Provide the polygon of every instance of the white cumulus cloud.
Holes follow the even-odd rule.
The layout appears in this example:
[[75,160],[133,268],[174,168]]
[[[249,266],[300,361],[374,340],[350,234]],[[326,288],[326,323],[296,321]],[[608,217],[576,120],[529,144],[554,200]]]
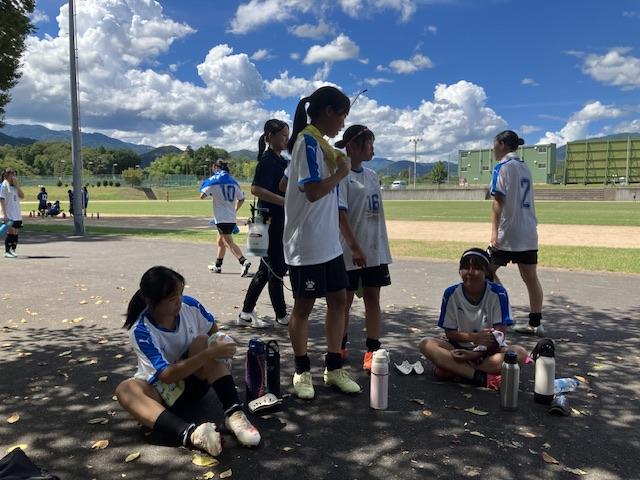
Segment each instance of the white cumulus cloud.
[[591,54],[584,54],[580,52],[567,52],[583,58],[582,71],[597,81],[607,85],[620,87],[623,89],[633,89],[640,88],[640,58],[634,56],[630,54],[631,48],[616,48],[609,50],[605,55]]
[[376,86],[380,84],[389,83],[393,83],[393,80],[385,78],[379,77],[377,78],[365,78],[364,81],[367,85]]
[[265,60],[273,58],[273,56],[268,49],[260,49],[256,51],[251,55],[250,59],[254,61],[258,61]]
[[522,86],[523,85],[534,86],[539,86],[539,83],[537,82],[532,78],[523,78],[521,81]]
[[32,23],[35,25],[39,23],[44,23],[49,22],[50,19],[48,15],[44,12],[43,11],[36,8],[33,12],[29,17]]
[[409,60],[401,59],[394,60],[389,63],[390,69],[399,74],[409,74],[427,68],[432,68],[433,64],[430,59],[422,54],[414,54]]
[[321,19],[317,25],[307,24],[303,24],[292,27],[289,28],[289,32],[296,37],[314,39],[318,40],[334,34],[335,31],[333,27]]
[[330,63],[352,59],[356,59],[359,54],[359,46],[344,34],[341,34],[330,43],[322,46],[318,45],[311,46],[302,62],[306,64],[321,63],[327,62]]
[[307,12],[313,7],[315,2],[312,0],[252,0],[237,7],[236,13],[231,22],[230,31],[236,34],[245,34],[257,28],[273,22],[283,22],[292,18],[296,12]]
[[354,18],[359,18],[366,17],[374,13],[378,13],[385,10],[394,10],[400,13],[400,21],[405,22],[411,19],[417,8],[415,0],[339,0],[339,3],[344,13]]

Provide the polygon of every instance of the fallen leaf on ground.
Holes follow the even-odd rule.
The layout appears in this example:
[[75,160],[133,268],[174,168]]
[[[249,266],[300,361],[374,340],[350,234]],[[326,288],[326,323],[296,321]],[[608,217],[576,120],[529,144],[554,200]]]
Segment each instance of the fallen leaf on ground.
[[232,476],[232,471],[233,470],[229,469],[221,473],[220,474],[220,478],[222,479],[227,478]]
[[217,466],[219,463],[219,461],[209,455],[203,454],[195,453],[192,458],[192,464],[203,467],[213,466]]
[[482,469],[478,467],[468,466],[464,466],[464,468],[463,475],[467,477],[475,477],[480,476]]
[[116,359],[120,359],[124,357],[124,355],[122,354],[118,354],[114,355],[114,358]]
[[469,433],[472,435],[483,438],[485,438],[485,435],[480,432],[476,431],[470,431]]
[[549,464],[559,464],[559,461],[557,460],[553,457],[545,452],[542,452],[541,456],[544,461]]
[[95,418],[88,420],[87,424],[106,424],[110,421],[106,418],[100,417],[99,418]]
[[83,305],[89,303],[85,300],[81,300],[79,303]]
[[103,302],[102,300],[98,300],[94,303],[97,305],[99,305],[103,303]]
[[526,431],[524,432],[519,432],[519,436],[520,435],[526,438],[536,438],[537,436],[537,435],[531,432]]
[[421,399],[416,398],[412,398],[408,401],[416,403],[420,405],[425,405],[425,401]]
[[423,416],[427,417],[431,417],[433,415],[431,411],[429,410],[423,410],[422,413]]
[[539,453],[532,449],[528,449],[529,453],[533,454],[534,455],[538,455]]
[[578,363],[572,362],[573,363],[568,363],[568,366],[575,367],[579,366],[578,365]]
[[288,452],[292,450],[292,447],[283,447],[283,449],[281,449],[285,452]]
[[214,478],[215,474],[213,471],[209,471],[205,473],[202,478],[205,480],[209,480],[213,478]]
[[476,407],[473,407],[465,409],[465,411],[479,416],[484,416],[488,415],[488,412],[486,411],[481,410],[474,408]]
[[552,447],[551,446],[549,443],[545,442],[542,446],[542,448],[548,449]]
[[587,376],[596,378],[599,377],[599,374],[595,372],[590,372],[592,371],[588,372],[587,371]]
[[588,384],[588,382],[586,378],[582,376],[578,375],[575,375],[574,378],[575,378],[582,383],[587,384]]
[[11,424],[16,423],[20,418],[20,417],[16,412],[9,417],[7,418],[7,422]]
[[18,448],[22,449],[20,450],[25,450],[28,448],[28,444],[17,444],[15,445],[10,447],[5,451],[8,453],[9,453]]
[[91,445],[91,449],[100,449],[100,450],[104,449],[109,445],[109,441],[105,439],[106,440],[100,440],[96,441]]
[[468,399],[472,398],[472,394],[468,393],[462,393],[463,396]]
[[70,355],[73,352],[70,350],[66,350],[68,351],[65,351],[59,354],[58,356],[61,357]]
[[124,461],[126,463],[132,462],[133,461],[139,458],[141,454],[140,452],[135,452],[128,455],[127,456]]
[[575,416],[579,416],[583,414],[578,410],[574,408],[571,408],[571,414]]
[[575,475],[581,476],[586,475],[587,475],[587,472],[578,468],[575,468],[563,467],[563,471],[564,470]]
[[106,382],[108,378],[108,376],[102,376],[98,378],[98,382]]

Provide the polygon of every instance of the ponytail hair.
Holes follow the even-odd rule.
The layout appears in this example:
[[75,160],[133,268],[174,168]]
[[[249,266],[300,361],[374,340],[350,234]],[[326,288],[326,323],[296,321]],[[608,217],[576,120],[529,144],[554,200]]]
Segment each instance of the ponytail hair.
[[513,131],[509,130],[505,130],[496,135],[495,140],[497,142],[502,143],[511,151],[517,151],[518,147],[525,144],[524,139],[518,137],[517,133]]
[[185,280],[183,276],[173,270],[163,266],[154,266],[145,272],[140,281],[140,287],[130,300],[127,309],[126,317],[123,328],[130,329],[147,306],[153,307],[176,292],[179,287],[185,286]]
[[259,161],[263,154],[266,149],[266,145],[268,141],[268,137],[271,135],[279,132],[286,127],[288,128],[288,124],[286,122],[276,119],[269,119],[264,125],[263,134],[260,136],[258,144],[259,149],[258,150],[257,160]]
[[229,163],[221,159],[218,159],[214,164],[214,165],[224,171],[229,172]]
[[[320,117],[327,107],[331,107],[336,114],[344,114],[349,112],[350,108],[350,100],[345,94],[335,87],[329,86],[323,86],[316,90],[311,96],[302,98],[299,102],[296,109],[294,119],[293,130],[288,143],[288,151],[291,153],[299,133],[308,125],[307,116],[313,121]],[[310,105],[306,107],[307,102]]]

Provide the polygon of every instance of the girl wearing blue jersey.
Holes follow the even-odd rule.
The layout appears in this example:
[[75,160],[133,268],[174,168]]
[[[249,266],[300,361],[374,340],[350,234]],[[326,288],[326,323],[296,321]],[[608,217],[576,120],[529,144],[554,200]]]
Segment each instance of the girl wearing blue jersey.
[[507,347],[505,340],[506,328],[513,323],[507,292],[502,286],[486,280],[490,269],[490,261],[486,252],[478,248],[473,248],[463,252],[459,265],[459,272],[462,282],[446,289],[443,296],[438,326],[444,329],[446,339],[424,338],[420,344],[420,352],[434,364],[433,375],[442,380],[461,380],[476,386],[486,387],[499,385],[495,376],[500,374],[504,353],[508,350],[516,351],[521,367],[527,356],[525,349],[514,344]]
[[238,183],[229,173],[228,163],[222,160],[217,160],[212,167],[212,176],[204,181],[200,187],[201,199],[212,197],[215,222],[218,233],[217,248],[217,255],[215,264],[209,265],[209,269],[214,273],[221,273],[224,256],[228,247],[241,265],[241,276],[245,278],[248,274],[251,264],[244,256],[241,250],[234,241],[232,235],[237,228],[237,212],[244,202],[244,194]]
[[387,234],[379,180],[376,172],[362,165],[373,158],[375,136],[365,125],[352,125],[343,133],[343,139],[335,144],[337,148],[345,148],[351,162],[351,171],[339,184],[339,200],[341,240],[349,282],[345,312],[345,326],[341,350],[343,358],[346,358],[346,350],[349,315],[355,292],[361,287],[365,308],[366,340],[366,350],[363,362],[363,370],[370,371],[374,351],[380,348],[381,323],[380,292],[381,287],[390,285],[391,281],[388,265],[392,262]]
[[194,298],[183,296],[185,280],[180,274],[166,267],[156,266],[145,272],[140,282],[140,288],[130,300],[124,325],[129,331],[129,337],[138,359],[138,368],[135,376],[120,383],[115,392],[119,403],[143,426],[172,437],[178,445],[201,450],[216,457],[222,450],[221,439],[215,424],[210,422],[197,425],[187,422],[173,412],[177,409],[198,402],[212,387],[221,402],[225,413],[225,426],[235,434],[241,444],[251,447],[260,444],[260,434],[245,416],[231,375],[223,360],[232,357],[237,347],[228,337],[215,340],[209,337],[218,330],[214,317]]

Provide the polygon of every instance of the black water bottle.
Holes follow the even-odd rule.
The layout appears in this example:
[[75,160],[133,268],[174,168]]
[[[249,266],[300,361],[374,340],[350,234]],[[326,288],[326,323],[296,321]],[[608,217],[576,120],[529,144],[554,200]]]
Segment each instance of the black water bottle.
[[266,360],[267,382],[267,391],[279,398],[281,394],[280,385],[280,360],[279,347],[277,341],[273,340],[267,341],[266,352]]

